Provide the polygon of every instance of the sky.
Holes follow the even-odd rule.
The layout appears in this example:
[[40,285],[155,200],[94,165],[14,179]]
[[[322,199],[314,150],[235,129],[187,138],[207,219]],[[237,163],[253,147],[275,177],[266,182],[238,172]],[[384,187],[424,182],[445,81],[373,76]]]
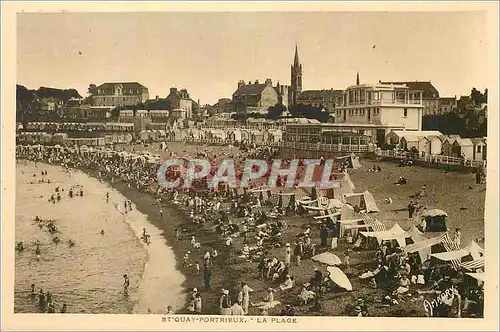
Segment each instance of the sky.
[[470,12],[174,12],[100,13],[20,13],[17,17],[17,82],[32,90],[44,86],[59,88],[75,88],[84,96],[90,83],[98,85],[107,82],[139,82],[149,89],[150,98],[167,96],[171,87],[186,88],[194,100],[200,100],[201,104],[214,104],[220,98],[230,98],[239,80],[264,82],[267,77],[275,83],[290,85],[290,71],[296,44],[303,69],[303,89],[343,89],[355,83],[358,70],[361,83],[375,83],[379,81],[431,81],[443,97],[468,95],[472,87],[485,90],[488,70],[485,59],[488,51],[486,13],[478,11]]

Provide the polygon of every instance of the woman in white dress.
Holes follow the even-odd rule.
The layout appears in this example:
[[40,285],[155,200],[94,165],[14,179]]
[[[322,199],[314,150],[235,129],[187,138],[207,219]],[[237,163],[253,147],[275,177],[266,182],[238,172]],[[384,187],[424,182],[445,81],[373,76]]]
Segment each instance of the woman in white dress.
[[289,267],[291,263],[291,250],[290,243],[287,243],[286,246],[285,251],[285,255],[284,262],[287,267]]

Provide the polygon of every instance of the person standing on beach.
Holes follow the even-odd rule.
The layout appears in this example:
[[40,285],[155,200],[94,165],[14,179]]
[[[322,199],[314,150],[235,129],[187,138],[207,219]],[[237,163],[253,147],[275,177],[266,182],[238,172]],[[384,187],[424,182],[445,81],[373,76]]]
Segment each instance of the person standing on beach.
[[195,312],[200,314],[202,311],[202,301],[201,297],[199,293],[196,293],[194,300],[194,306]]
[[123,287],[123,292],[125,296],[128,296],[128,293],[130,285],[130,281],[127,274],[124,274],[123,276],[124,280]]
[[301,258],[303,254],[303,247],[301,242],[296,242],[294,250],[294,255],[296,259],[296,265],[299,266],[300,266]]
[[109,192],[107,192],[106,195],[106,202],[109,203]]
[[39,297],[39,309],[42,313],[43,312],[45,311],[46,303],[45,295],[42,289],[40,289],[38,297]]
[[163,220],[163,210],[160,209],[159,213],[160,211],[160,220]]
[[413,201],[410,201],[409,205],[408,203],[408,211],[409,217],[407,217],[411,220],[413,218],[413,214],[415,209],[415,205],[414,207]]
[[203,274],[204,283],[205,287],[205,290],[209,291],[211,287],[210,285],[212,273],[211,268],[211,264],[209,260],[208,259],[205,263]]
[[253,289],[248,286],[245,282],[241,282],[241,289],[239,293],[238,294],[238,302],[241,303],[242,308],[245,315],[248,314],[248,309],[250,301],[249,294],[249,293],[254,291]]
[[231,302],[229,298],[229,291],[224,289],[223,288],[222,293],[223,293],[221,297],[219,302],[220,304],[220,314],[223,315],[231,315]]
[[291,263],[291,250],[290,243],[286,243],[285,254],[284,262],[286,267],[289,267]]

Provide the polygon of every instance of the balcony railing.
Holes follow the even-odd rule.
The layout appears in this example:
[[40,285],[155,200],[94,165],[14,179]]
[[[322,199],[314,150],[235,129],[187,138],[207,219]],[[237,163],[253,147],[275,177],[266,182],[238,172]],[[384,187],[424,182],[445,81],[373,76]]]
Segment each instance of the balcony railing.
[[[442,155],[431,155],[426,153],[425,155],[419,154],[414,154],[414,159],[430,163],[436,163],[452,165],[460,165],[470,167],[475,167],[482,166],[486,167],[486,161],[478,161],[465,159]],[[375,153],[379,156],[399,159],[403,159],[407,158],[407,153],[398,151],[390,150],[385,151],[376,149]]]
[[369,107],[373,105],[381,105],[379,106],[388,105],[422,105],[422,104],[421,100],[411,100],[398,99],[394,100],[368,100],[363,102],[359,101],[350,102],[350,103],[345,105],[342,103],[336,104],[336,108],[340,107],[359,106],[365,106]]

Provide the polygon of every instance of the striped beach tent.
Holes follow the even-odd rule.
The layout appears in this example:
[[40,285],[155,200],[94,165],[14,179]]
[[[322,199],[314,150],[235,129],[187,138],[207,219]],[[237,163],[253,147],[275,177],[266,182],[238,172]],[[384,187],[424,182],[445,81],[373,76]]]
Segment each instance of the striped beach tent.
[[461,267],[465,269],[470,271],[474,271],[480,269],[484,269],[484,258],[482,259],[474,260],[462,263],[460,266]]
[[361,219],[362,217],[364,223],[368,225],[376,232],[386,231],[386,229],[385,225],[380,222],[375,218],[372,217],[365,213],[362,213],[361,215]]
[[[448,232],[445,232],[443,236],[443,240],[442,241],[443,245],[447,252],[458,251],[460,250],[460,245],[453,241],[450,236]],[[457,269],[460,267],[461,262],[460,258],[458,258],[451,260],[451,262],[452,266]]]

